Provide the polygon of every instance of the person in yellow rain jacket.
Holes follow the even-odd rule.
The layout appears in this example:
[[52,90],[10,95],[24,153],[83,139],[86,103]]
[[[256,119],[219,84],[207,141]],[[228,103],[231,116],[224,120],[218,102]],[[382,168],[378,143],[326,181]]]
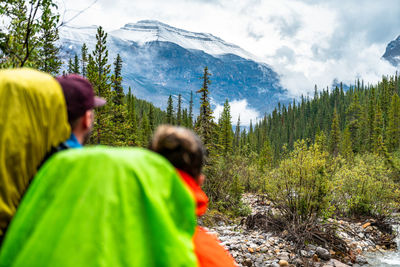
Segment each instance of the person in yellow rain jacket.
[[70,127],[68,123],[66,105],[62,90],[58,82],[49,75],[32,69],[10,69],[0,71],[0,243],[3,238],[6,230],[32,178],[48,153],[69,137],[70,133]]

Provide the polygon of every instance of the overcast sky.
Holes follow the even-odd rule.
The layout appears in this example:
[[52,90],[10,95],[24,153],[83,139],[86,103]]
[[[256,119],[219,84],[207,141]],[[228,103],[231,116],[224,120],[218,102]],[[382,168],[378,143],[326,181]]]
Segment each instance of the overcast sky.
[[[157,20],[175,27],[191,31],[210,33],[228,42],[238,45],[270,65],[280,76],[283,87],[287,88],[290,96],[297,97],[302,94],[312,96],[315,84],[321,89],[331,85],[334,79],[352,85],[357,78],[363,78],[366,83],[376,83],[384,75],[392,75],[397,70],[381,58],[388,43],[400,35],[400,0],[167,0],[60,0],[60,10],[66,10],[64,21],[68,20],[86,7],[91,6],[88,10],[70,23],[74,25],[102,25],[107,31],[119,28],[125,24],[147,19]],[[247,125],[250,119],[261,116],[249,106],[246,100],[238,100],[231,103],[232,118],[235,122],[240,112],[242,122]],[[222,111],[222,106],[217,105],[215,115]]]

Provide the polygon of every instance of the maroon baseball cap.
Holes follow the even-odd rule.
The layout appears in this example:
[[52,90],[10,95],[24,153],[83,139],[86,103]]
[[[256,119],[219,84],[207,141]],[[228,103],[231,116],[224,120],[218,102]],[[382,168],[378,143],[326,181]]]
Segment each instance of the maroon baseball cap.
[[70,74],[66,75],[60,76],[56,78],[61,86],[65,97],[67,107],[68,115],[68,119],[70,122],[84,115],[86,111],[94,108],[102,106],[106,104],[106,100],[100,97],[95,96],[93,88],[90,82],[85,78],[79,75],[75,74]]

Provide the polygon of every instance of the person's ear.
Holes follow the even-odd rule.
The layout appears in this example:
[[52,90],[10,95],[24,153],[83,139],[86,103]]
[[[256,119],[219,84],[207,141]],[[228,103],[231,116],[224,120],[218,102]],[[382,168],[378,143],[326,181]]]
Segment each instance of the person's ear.
[[92,112],[92,110],[87,110],[84,115],[83,117],[82,124],[82,125],[84,128],[85,129],[91,128],[93,115]]
[[199,186],[200,186],[204,183],[205,179],[205,175],[204,174],[200,174],[197,178],[196,181]]

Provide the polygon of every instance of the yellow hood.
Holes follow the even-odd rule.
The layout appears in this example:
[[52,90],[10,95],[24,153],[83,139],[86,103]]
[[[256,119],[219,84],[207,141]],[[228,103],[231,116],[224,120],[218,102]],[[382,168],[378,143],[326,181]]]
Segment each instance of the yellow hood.
[[70,127],[68,123],[65,100],[60,86],[54,78],[47,74],[29,69],[13,69],[9,70],[0,70],[0,237],[4,235],[4,231],[15,213],[21,199],[36,171],[45,156],[52,148],[57,146],[68,138],[70,133]]

